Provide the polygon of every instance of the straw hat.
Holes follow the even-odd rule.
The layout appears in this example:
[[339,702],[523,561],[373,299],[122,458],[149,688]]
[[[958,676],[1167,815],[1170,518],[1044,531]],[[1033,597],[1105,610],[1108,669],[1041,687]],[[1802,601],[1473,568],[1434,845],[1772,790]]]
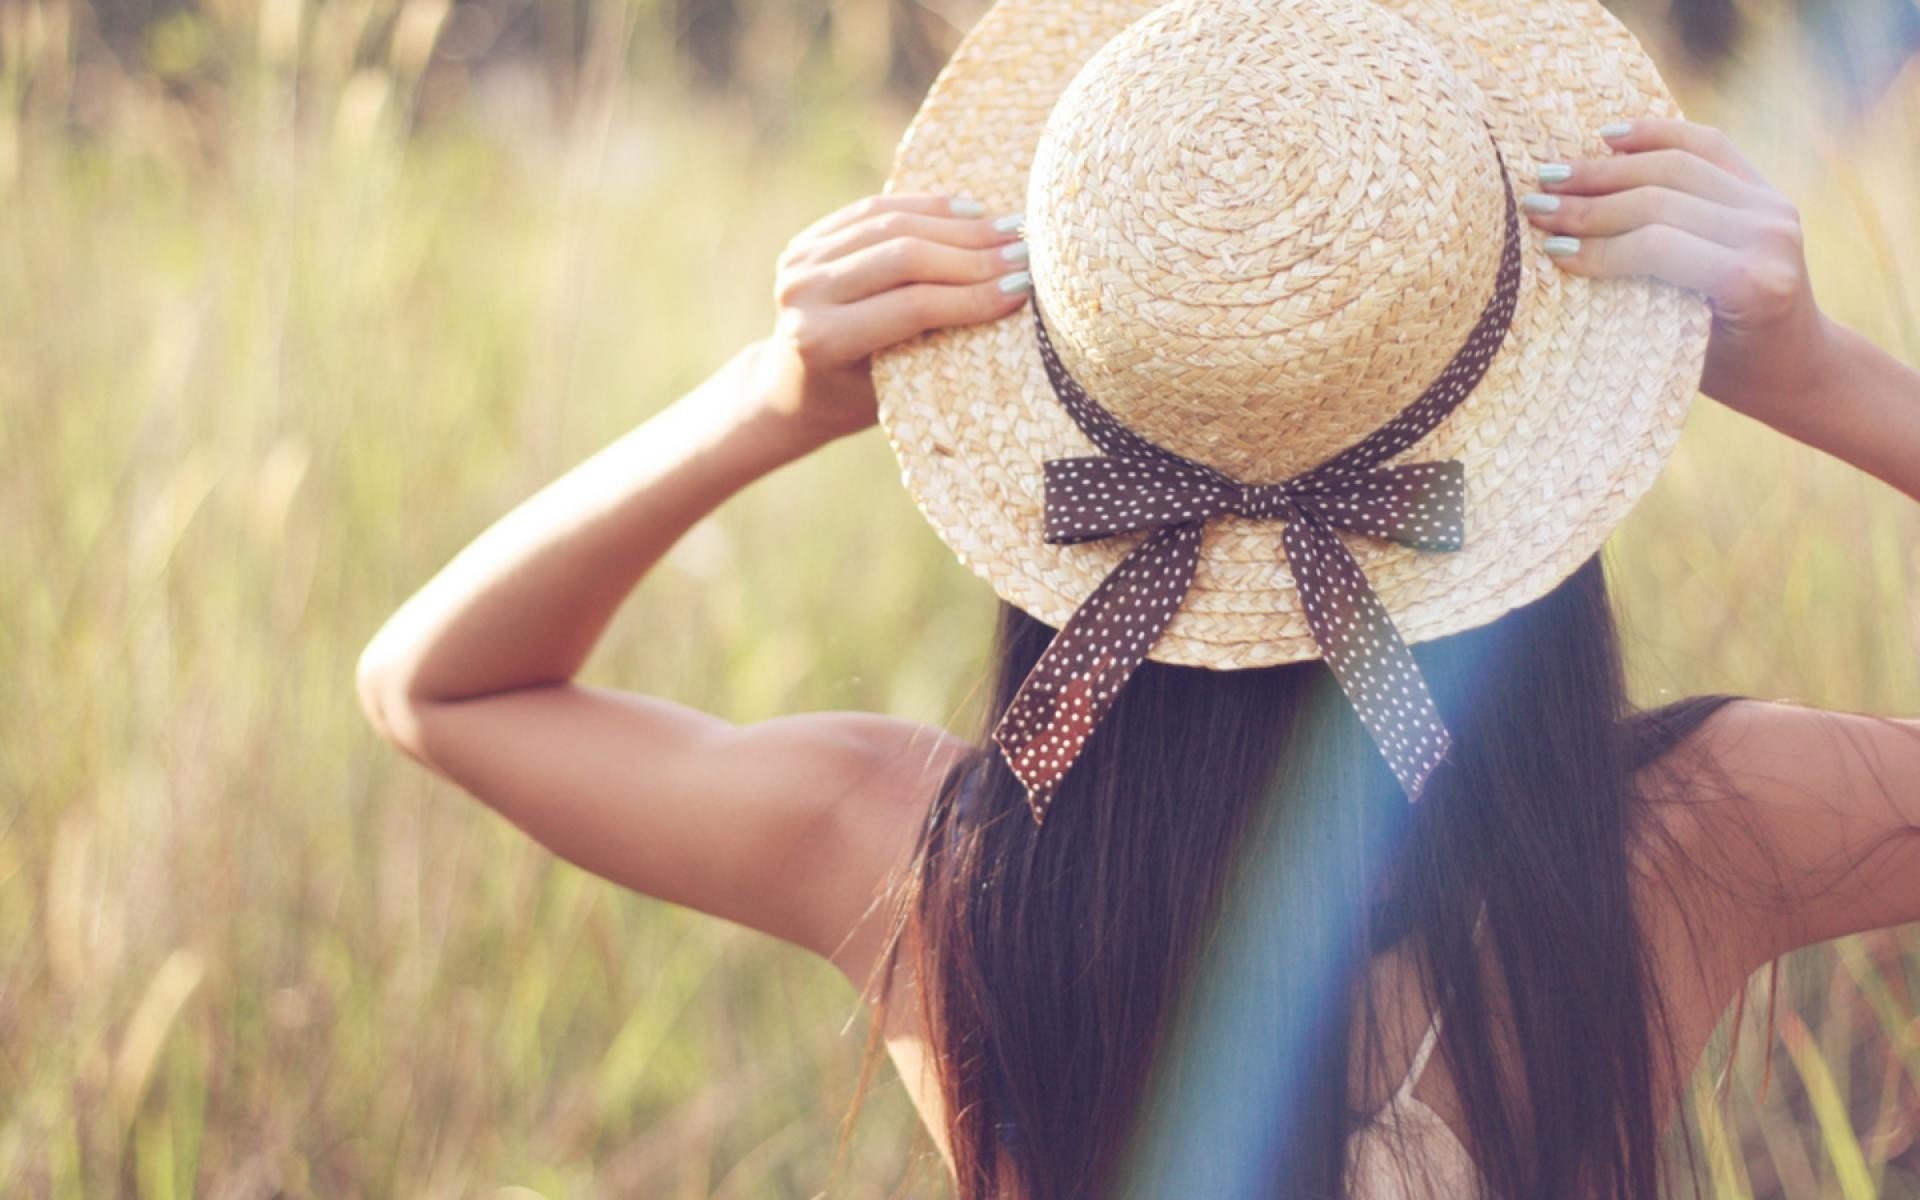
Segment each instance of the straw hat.
[[[1495,293],[1512,194],[1532,190],[1540,163],[1608,152],[1595,130],[1614,119],[1679,111],[1638,41],[1593,0],[998,0],[961,41],[901,139],[885,189],[971,195],[998,211],[1024,210],[1034,301],[996,321],[932,330],[874,355],[879,416],[915,501],[946,543],[1003,598],[1053,626],[1064,625],[1149,530],[1068,543],[1048,542],[1044,463],[1102,453],[1064,405],[1042,357],[1042,342],[1106,413],[1148,442],[1241,482],[1296,478],[1391,421],[1458,356]],[[1702,370],[1711,314],[1701,296],[1649,278],[1592,280],[1559,270],[1524,227],[1512,316],[1471,394],[1395,462],[1459,462],[1465,474],[1464,538],[1446,553],[1352,533],[1341,537],[1405,641],[1418,642],[1479,625],[1544,594],[1594,552],[1659,473],[1677,438]],[[1283,541],[1286,521],[1229,514],[1206,521],[1193,579],[1147,658],[1225,670],[1321,658]]]

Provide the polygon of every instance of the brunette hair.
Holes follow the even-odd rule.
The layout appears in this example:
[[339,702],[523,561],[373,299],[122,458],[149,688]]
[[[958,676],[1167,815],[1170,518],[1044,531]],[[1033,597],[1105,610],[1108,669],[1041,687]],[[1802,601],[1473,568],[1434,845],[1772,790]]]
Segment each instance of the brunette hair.
[[[1648,944],[1629,901],[1638,848],[1665,833],[1649,805],[1685,785],[1651,787],[1671,751],[1733,696],[1702,696],[1646,711],[1629,703],[1618,633],[1598,555],[1545,596],[1481,627],[1414,647],[1454,743],[1417,805],[1407,803],[1323,661],[1227,672],[1145,662],[1124,687],[1036,828],[1020,786],[989,742],[938,785],[896,903],[854,1111],[860,1106],[902,947],[910,946],[945,1101],[959,1200],[1067,1200],[1193,1194],[1194,1117],[1230,1133],[1207,1194],[1345,1197],[1347,1136],[1368,1118],[1350,1099],[1351,1017],[1365,1004],[1365,1053],[1379,1054],[1377,1019],[1364,976],[1371,955],[1405,942],[1429,1004],[1444,1003],[1443,1048],[1467,1112],[1473,1151],[1490,1196],[1648,1198],[1662,1194],[1653,1081],[1681,1079]],[[986,720],[998,718],[1055,630],[1003,603]],[[1493,995],[1471,930],[1481,904],[1520,1066],[1496,1071]],[[1224,1033],[1228,1054],[1207,1051]]]

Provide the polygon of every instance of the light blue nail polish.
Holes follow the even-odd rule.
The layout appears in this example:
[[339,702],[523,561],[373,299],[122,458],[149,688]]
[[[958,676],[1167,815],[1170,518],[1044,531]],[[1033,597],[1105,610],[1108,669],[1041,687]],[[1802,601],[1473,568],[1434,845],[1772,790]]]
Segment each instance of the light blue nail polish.
[[1002,216],[994,221],[993,228],[999,232],[1014,232],[1018,230],[1024,218],[1024,211]]
[[1001,248],[1000,252],[1003,259],[1013,262],[1022,262],[1028,260],[1029,252],[1027,243],[1023,240],[1007,244]]
[[1571,178],[1572,170],[1570,164],[1554,162],[1541,165],[1538,170],[1537,177],[1541,182],[1563,182]]
[[950,210],[954,216],[963,217],[976,217],[984,215],[986,210],[984,204],[971,198],[957,197],[950,200]]
[[1562,203],[1561,196],[1539,193],[1529,193],[1521,198],[1520,207],[1525,211],[1537,213],[1551,213],[1558,210]]
[[1577,253],[1580,248],[1580,240],[1574,236],[1556,235],[1547,238],[1543,243],[1543,249],[1549,256],[1560,257],[1567,256]]
[[1632,122],[1624,120],[1617,120],[1601,125],[1598,130],[1598,135],[1604,139],[1612,139],[1621,137],[1631,132],[1632,128]]
[[998,284],[1000,291],[1008,293],[1027,290],[1031,284],[1030,273],[1024,269],[1001,277]]

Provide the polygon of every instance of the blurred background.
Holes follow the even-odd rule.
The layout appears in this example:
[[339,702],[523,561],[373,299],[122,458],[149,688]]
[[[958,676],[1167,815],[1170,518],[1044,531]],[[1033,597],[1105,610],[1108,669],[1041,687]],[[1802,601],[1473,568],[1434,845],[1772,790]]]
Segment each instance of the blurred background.
[[[890,1073],[867,1103],[843,1174],[827,1170],[865,1032],[852,992],[832,969],[768,938],[616,890],[563,865],[372,738],[351,686],[356,653],[387,614],[488,521],[700,379],[771,324],[772,260],[792,232],[880,184],[898,136],[933,73],[984,5],[972,0],[0,0],[0,1195],[40,1197],[938,1197],[942,1173]],[[867,434],[773,476],[695,530],[635,596],[587,674],[750,720],[794,709],[865,706],[928,721],[969,721],[992,602],[912,510],[882,438]],[[1671,471],[1611,545],[1642,697],[1713,689],[1920,715],[1920,510],[1879,485],[1702,401]],[[1920,7],[1916,0],[1640,0],[1617,10],[1650,46],[1695,118],[1721,125],[1804,211],[1816,288],[1829,310],[1910,362],[1920,361]],[[1757,977],[1723,1101],[1713,1099],[1730,1020],[1704,1060],[1688,1113],[1713,1198],[1920,1196],[1920,930],[1816,946],[1783,960],[1773,1045],[1764,1044],[1765,975]]]

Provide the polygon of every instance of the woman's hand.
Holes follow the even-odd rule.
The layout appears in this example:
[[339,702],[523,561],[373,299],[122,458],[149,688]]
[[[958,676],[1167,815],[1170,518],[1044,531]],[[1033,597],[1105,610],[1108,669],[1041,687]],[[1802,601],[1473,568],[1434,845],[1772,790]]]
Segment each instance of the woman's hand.
[[860,431],[876,422],[876,402],[870,375],[870,354],[928,329],[997,319],[1019,308],[1029,290],[1025,246],[1017,231],[1019,215],[981,215],[977,203],[923,194],[873,194],[844,206],[796,234],[778,258],[774,295],[778,310],[774,335],[761,345],[767,402],[828,439]]
[[1585,276],[1650,275],[1706,294],[1715,315],[1700,387],[1705,394],[1797,437],[1818,415],[1804,410],[1823,392],[1824,377],[1832,367],[1833,332],[1814,300],[1808,279],[1798,214],[1793,204],[1767,184],[1720,130],[1679,119],[1645,118],[1601,129],[1615,154],[1541,167],[1541,192],[1521,201],[1534,225],[1553,234],[1543,246],[1565,270]]

